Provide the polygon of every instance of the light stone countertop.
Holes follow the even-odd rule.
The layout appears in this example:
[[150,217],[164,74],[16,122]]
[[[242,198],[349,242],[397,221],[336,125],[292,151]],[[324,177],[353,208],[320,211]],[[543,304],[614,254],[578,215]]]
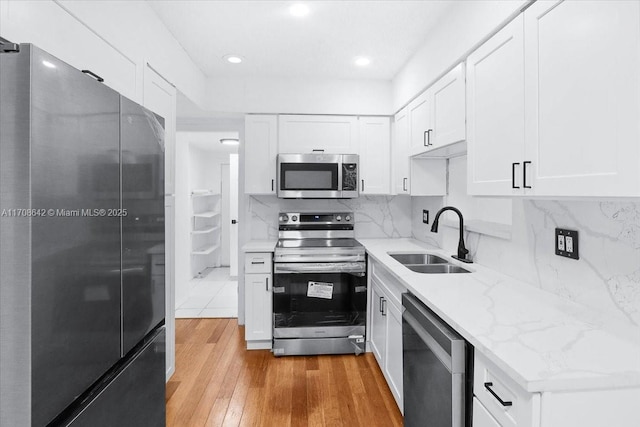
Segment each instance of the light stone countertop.
[[252,240],[246,243],[242,248],[243,252],[247,253],[270,252],[274,252],[277,240]]
[[[451,254],[413,239],[358,239],[366,248],[368,255],[383,264],[402,284],[474,346],[476,352],[481,352],[527,391],[532,392],[640,387],[640,329],[621,324],[599,312],[477,264],[464,264],[451,258]],[[389,256],[387,252],[427,252],[446,257],[449,261],[471,270],[473,274],[423,274],[413,272]]]

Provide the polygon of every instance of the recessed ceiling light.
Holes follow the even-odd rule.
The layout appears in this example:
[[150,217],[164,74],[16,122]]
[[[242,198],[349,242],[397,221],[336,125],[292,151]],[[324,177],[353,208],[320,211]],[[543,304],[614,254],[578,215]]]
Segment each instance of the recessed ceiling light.
[[230,55],[225,55],[223,58],[228,62],[234,64],[238,64],[242,62],[243,62],[243,57],[236,55],[228,54]]
[[297,17],[301,17],[305,16],[309,14],[309,7],[305,4],[300,3],[296,3],[292,5],[291,5],[289,9],[290,14],[293,16]]
[[43,59],[42,64],[49,68],[56,68],[56,66],[52,63],[46,60],[44,60]]
[[222,138],[224,139],[220,139],[220,143],[227,145],[239,145],[239,139],[235,138]]
[[356,65],[361,67],[368,66],[371,62],[372,61],[368,58],[364,57],[359,57],[355,59],[355,63]]

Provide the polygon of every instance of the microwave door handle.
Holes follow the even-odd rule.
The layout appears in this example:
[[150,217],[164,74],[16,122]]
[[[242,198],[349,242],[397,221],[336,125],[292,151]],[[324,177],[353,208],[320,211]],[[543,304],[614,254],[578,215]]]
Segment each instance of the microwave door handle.
[[335,190],[341,193],[343,189],[343,172],[344,172],[343,168],[343,164],[341,160],[338,163],[338,188]]

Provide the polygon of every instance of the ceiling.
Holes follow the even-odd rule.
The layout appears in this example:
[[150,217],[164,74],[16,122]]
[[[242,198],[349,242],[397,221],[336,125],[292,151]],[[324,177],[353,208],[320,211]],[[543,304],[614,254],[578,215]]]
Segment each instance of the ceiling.
[[[288,13],[293,1],[193,1],[147,0],[150,5],[199,68],[209,77],[333,78],[342,79],[392,79],[426,39],[430,30],[440,19],[453,2],[432,0],[414,1],[405,0],[387,1],[303,1],[309,8],[309,15],[297,18]],[[228,54],[241,55],[245,60],[240,64],[230,64],[222,58]],[[371,58],[371,64],[365,67],[354,66],[354,58],[364,56]]]
[[181,132],[181,138],[189,143],[191,147],[205,151],[225,154],[238,153],[238,145],[228,145],[220,143],[220,140],[224,138],[238,138],[239,136],[237,132]]

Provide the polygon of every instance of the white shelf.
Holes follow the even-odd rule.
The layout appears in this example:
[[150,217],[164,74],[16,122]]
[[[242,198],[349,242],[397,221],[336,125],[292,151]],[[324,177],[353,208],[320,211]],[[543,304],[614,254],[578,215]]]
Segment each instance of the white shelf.
[[213,253],[214,251],[220,247],[219,243],[211,246],[206,246],[194,251],[192,251],[192,255],[205,255]]
[[195,198],[198,197],[216,196],[220,196],[220,193],[212,190],[200,189],[195,189],[197,190],[192,190],[191,196]]
[[207,234],[215,231],[221,228],[219,227],[221,226],[212,226],[204,229],[196,230],[198,229],[192,230],[192,234]]
[[203,218],[212,218],[217,216],[221,214],[220,213],[219,211],[207,211],[203,212],[197,213],[193,215],[194,217]]

